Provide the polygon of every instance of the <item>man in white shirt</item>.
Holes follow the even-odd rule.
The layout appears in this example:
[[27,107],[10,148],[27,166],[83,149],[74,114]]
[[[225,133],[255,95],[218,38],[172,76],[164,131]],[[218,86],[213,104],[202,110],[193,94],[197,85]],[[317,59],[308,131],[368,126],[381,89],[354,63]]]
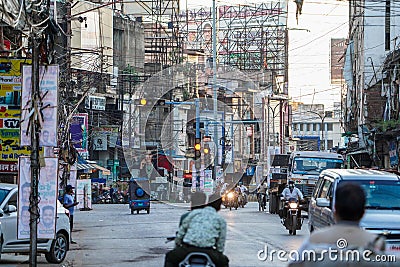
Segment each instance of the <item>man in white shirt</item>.
[[294,186],[294,181],[289,181],[289,186],[284,189],[282,193],[284,200],[289,200],[290,198],[294,198],[298,201],[301,200],[302,202],[303,198],[303,195],[299,189]]
[[[303,195],[299,189],[295,187],[294,182],[295,181],[289,181],[289,186],[285,188],[282,192],[282,196],[284,201],[287,201],[292,198],[296,199],[298,201],[302,201],[304,200]],[[283,217],[281,218],[286,218],[287,216],[287,210],[286,205],[284,205],[283,212]],[[299,219],[301,216],[301,209],[298,209],[298,213]]]

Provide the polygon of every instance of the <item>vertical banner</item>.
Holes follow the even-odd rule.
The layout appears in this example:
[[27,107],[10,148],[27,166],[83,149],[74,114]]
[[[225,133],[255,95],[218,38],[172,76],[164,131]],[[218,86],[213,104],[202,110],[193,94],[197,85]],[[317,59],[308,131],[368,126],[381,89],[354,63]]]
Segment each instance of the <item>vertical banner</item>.
[[[58,65],[52,65],[50,66],[41,66],[39,70],[40,80],[40,95],[42,98],[42,105],[40,108],[40,113],[43,124],[42,125],[42,130],[40,134],[39,145],[42,146],[46,146],[57,147],[57,118],[58,96],[58,85],[59,69]],[[22,90],[21,113],[21,140],[20,142],[21,146],[31,146],[29,123],[32,118],[31,106],[32,104],[31,100],[32,74],[32,65],[23,65],[22,70]]]
[[[55,238],[55,229],[57,209],[57,188],[58,158],[44,158],[45,166],[41,167],[40,172],[39,186],[38,190],[40,198],[39,206],[40,212],[40,222],[38,225],[38,238],[51,239]],[[17,239],[30,239],[30,225],[29,227],[30,214],[29,207],[30,203],[29,198],[31,190],[31,165],[30,158],[22,155],[19,159],[19,190],[18,199],[19,203],[18,208],[18,222]]]
[[18,177],[19,181],[18,186],[19,184],[18,193],[18,211],[17,215],[18,219],[17,228],[17,239],[30,239],[30,224],[29,226],[30,216],[29,207],[30,203],[29,199],[31,190],[31,187],[30,158],[26,156],[22,156],[18,158],[19,168],[19,173]]
[[73,116],[70,123],[70,129],[69,129],[71,137],[71,141],[74,146],[81,156],[85,158],[88,157],[88,145],[87,141],[88,121],[88,114],[86,113],[80,113]]
[[57,196],[58,188],[57,184],[58,172],[58,158],[54,157],[53,158],[47,157],[49,158],[44,158],[45,166],[41,167],[40,172],[39,189],[40,203],[39,201],[40,217],[40,221],[38,225],[38,230],[37,234],[38,238],[51,239],[55,238],[56,221],[57,207]]
[[87,209],[87,208],[91,209],[92,207],[92,202],[91,195],[92,197],[91,188],[91,180],[89,179],[79,179],[81,180],[77,180],[76,187],[76,192],[77,200],[79,203],[77,207],[79,209]]
[[213,192],[213,187],[212,170],[205,170],[204,173],[204,193],[208,195],[211,195]]

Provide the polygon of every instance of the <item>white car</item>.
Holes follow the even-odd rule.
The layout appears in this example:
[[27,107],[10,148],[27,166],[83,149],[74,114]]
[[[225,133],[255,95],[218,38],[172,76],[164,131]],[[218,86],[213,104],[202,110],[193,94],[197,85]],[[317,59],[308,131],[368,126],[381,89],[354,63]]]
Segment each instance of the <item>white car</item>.
[[[1,226],[0,237],[0,257],[2,252],[3,253],[29,254],[30,248],[30,239],[17,239],[17,212],[18,186],[15,184],[8,184],[0,183],[0,222]],[[58,201],[57,211],[56,232],[56,239],[38,239],[37,246],[37,253],[44,253],[46,260],[50,263],[60,263],[65,259],[69,246],[70,235],[69,214],[68,210],[64,209],[61,203]]]

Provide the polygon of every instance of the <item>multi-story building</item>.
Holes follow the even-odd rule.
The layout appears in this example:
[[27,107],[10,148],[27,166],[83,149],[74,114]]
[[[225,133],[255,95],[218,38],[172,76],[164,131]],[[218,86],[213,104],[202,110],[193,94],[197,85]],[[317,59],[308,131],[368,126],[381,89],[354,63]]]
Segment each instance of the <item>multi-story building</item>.
[[314,150],[312,151],[322,150],[322,151],[335,149],[342,146],[342,128],[340,122],[340,112],[334,111],[325,111],[323,104],[318,104],[314,105],[310,104],[295,104],[292,113],[292,140],[296,140],[296,147],[292,148],[299,151]]
[[399,91],[398,73],[399,55],[399,38],[400,30],[396,26],[399,20],[397,14],[400,8],[395,1],[368,1],[349,1],[350,22],[349,37],[344,73],[347,85],[347,91],[343,98],[344,115],[343,120],[346,132],[350,140],[346,154],[352,157],[351,166],[373,166],[398,169],[399,113],[399,103],[398,99]]

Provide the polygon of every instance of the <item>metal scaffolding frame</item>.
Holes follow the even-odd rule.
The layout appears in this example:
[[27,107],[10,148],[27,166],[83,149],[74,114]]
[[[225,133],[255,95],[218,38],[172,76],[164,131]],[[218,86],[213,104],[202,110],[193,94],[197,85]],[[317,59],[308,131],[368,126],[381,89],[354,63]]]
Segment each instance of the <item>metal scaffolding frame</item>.
[[[275,75],[286,76],[287,62],[287,1],[282,1],[248,5],[224,6],[218,7],[217,26],[218,44],[217,42],[218,59],[219,63],[226,64],[237,68],[243,71],[255,71],[260,70],[271,71]],[[211,57],[212,53],[211,31],[212,13],[212,9],[202,8],[197,10],[188,10],[180,15],[180,31],[185,41],[184,45],[186,50],[201,50],[206,56]]]
[[141,19],[144,25],[145,43],[145,63],[148,67],[146,72],[156,72],[167,67],[178,64],[183,61],[182,44],[182,38],[181,38],[178,30],[179,14],[179,0],[140,0],[135,3],[141,10],[137,13],[134,14],[140,22]]

